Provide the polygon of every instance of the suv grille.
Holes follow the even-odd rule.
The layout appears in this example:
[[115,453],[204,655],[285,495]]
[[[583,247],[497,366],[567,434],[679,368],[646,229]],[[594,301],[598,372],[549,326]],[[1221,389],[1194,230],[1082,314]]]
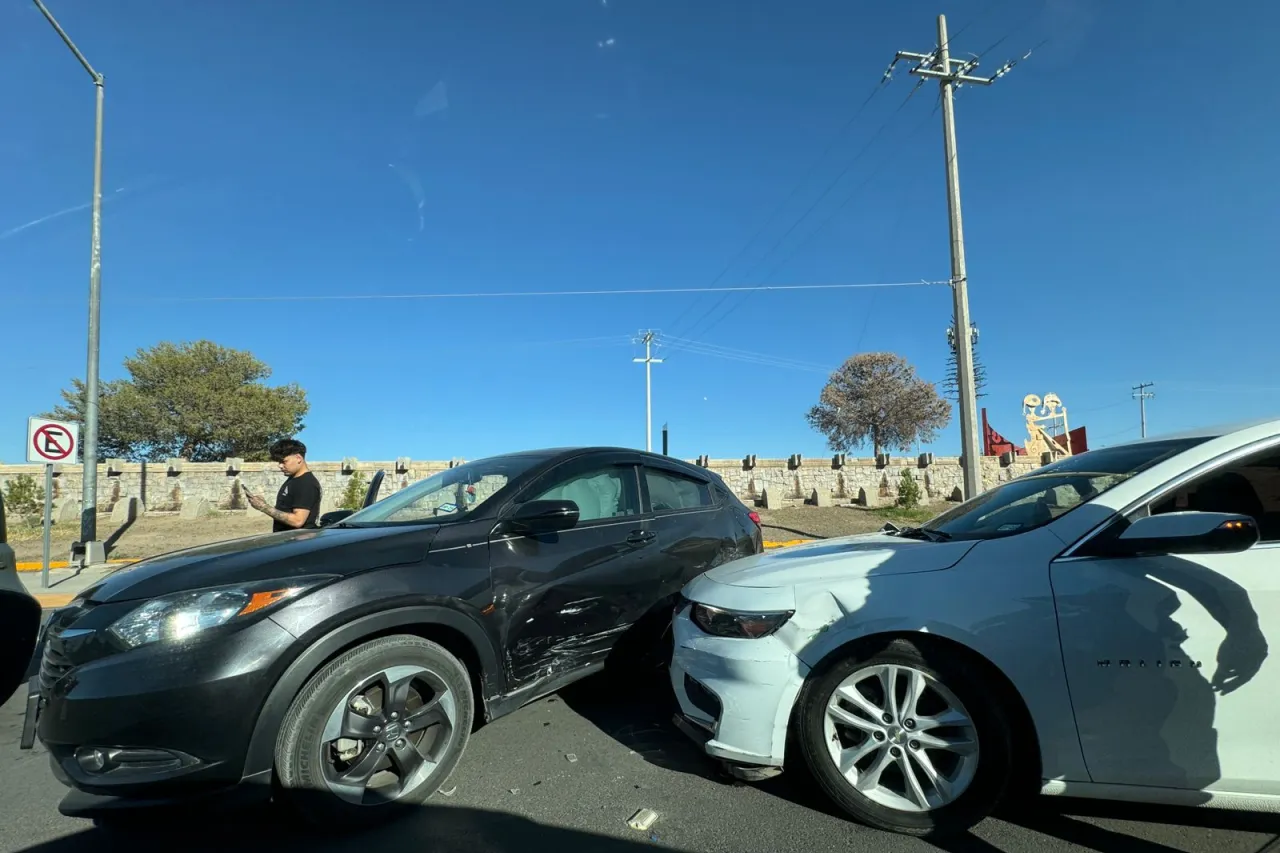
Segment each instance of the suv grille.
[[47,695],[54,685],[72,670],[74,666],[67,653],[67,643],[62,636],[68,627],[80,619],[93,605],[86,602],[82,602],[75,605],[60,609],[50,617],[44,641],[44,646],[39,669],[39,683],[42,694]]

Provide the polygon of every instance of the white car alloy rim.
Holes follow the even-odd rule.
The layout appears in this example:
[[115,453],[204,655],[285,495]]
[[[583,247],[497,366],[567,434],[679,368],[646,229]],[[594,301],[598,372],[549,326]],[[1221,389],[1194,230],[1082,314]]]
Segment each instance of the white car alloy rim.
[[824,735],[832,760],[849,785],[876,804],[902,812],[927,812],[953,803],[971,784],[978,766],[979,744],[972,718],[957,697],[939,681],[911,666],[884,664],[858,669],[838,685],[828,699],[824,719]]

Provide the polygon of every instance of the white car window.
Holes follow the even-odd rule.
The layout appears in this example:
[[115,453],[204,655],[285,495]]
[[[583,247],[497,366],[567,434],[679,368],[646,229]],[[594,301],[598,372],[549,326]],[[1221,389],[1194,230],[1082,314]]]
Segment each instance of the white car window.
[[1259,528],[1260,540],[1264,542],[1280,542],[1280,449],[1271,448],[1228,466],[1224,466],[1198,478],[1170,495],[1164,496],[1150,507],[1151,514],[1191,510],[1197,511],[1238,513],[1254,518]]

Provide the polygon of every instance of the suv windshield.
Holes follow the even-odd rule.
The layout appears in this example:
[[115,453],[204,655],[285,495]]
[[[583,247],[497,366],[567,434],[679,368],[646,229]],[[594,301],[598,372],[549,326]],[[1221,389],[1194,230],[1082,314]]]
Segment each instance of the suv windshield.
[[361,526],[455,520],[475,511],[512,480],[545,461],[547,457],[541,454],[520,454],[477,460],[437,473],[359,511],[340,522],[340,526]]
[[985,492],[926,522],[920,529],[938,535],[931,538],[975,540],[996,538],[1024,532],[1046,524],[1140,472],[1172,456],[1202,443],[1207,437],[1144,442],[1095,450],[1058,461]]

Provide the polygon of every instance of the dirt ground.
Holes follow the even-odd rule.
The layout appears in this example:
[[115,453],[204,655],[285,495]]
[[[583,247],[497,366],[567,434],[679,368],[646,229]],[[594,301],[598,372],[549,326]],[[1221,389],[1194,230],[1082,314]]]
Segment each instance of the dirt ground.
[[[109,554],[110,559],[133,560],[204,544],[268,532],[271,526],[270,520],[257,512],[226,512],[202,519],[181,519],[174,513],[147,513],[124,530],[118,531],[105,515],[99,523],[99,535],[106,537],[118,535]],[[857,507],[799,507],[760,511],[766,541],[780,542],[802,539],[826,538],[878,530],[888,519],[897,523],[918,523],[939,513],[946,505],[939,504],[910,511],[893,508],[870,510]],[[21,563],[41,560],[40,529],[17,528],[11,530],[11,542]],[[71,542],[79,536],[74,525],[60,524],[53,528],[51,556],[53,560],[67,560]]]
[[[271,519],[258,512],[228,512],[201,519],[182,519],[172,513],[149,513],[140,517],[125,530],[119,532],[106,515],[99,520],[99,536],[108,537],[120,533],[108,555],[110,559],[137,559],[205,544],[267,532],[271,530]],[[39,529],[24,529],[10,530],[11,543],[19,562],[40,561],[42,554],[41,533]],[[73,540],[79,539],[79,530],[73,524],[56,524],[52,531],[51,560],[66,560]]]

